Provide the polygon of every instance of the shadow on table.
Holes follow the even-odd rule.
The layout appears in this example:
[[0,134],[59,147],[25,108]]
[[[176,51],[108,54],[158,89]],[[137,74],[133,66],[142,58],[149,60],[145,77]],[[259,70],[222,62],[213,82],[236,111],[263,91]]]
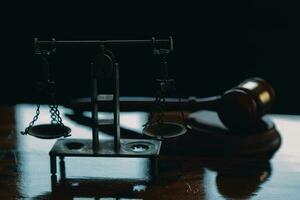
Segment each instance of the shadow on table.
[[[109,199],[122,199],[120,198],[130,199],[201,199],[205,197],[207,187],[217,187],[217,196],[221,195],[226,198],[233,199],[246,199],[256,194],[263,183],[270,179],[272,170],[268,160],[251,160],[237,161],[234,159],[220,159],[219,161],[205,160],[196,161],[197,158],[186,159],[182,163],[175,159],[168,159],[161,161],[161,173],[160,180],[155,183],[143,180],[115,179],[105,179],[75,178],[62,180],[58,183],[53,192],[45,193],[35,197],[32,199],[69,199],[80,198]],[[216,172],[215,185],[204,185],[204,177],[206,172],[206,168]]]
[[[122,198],[131,199],[206,199],[206,193],[215,191],[215,196],[221,196],[231,199],[246,199],[256,194],[260,189],[262,184],[271,178],[272,168],[269,161],[278,149],[280,144],[271,150],[273,151],[267,151],[260,155],[226,155],[221,153],[217,155],[204,155],[206,154],[196,155],[189,152],[194,149],[184,148],[176,143],[167,146],[173,149],[167,151],[163,151],[160,160],[160,177],[156,183],[141,180],[107,179],[65,179],[60,181],[56,186],[52,192],[46,193],[35,197],[34,199],[73,199],[77,197],[96,198],[94,199],[107,198],[118,199]],[[83,125],[90,126],[91,122],[89,118],[83,116],[67,115],[70,119]],[[205,185],[205,180],[206,169],[216,172],[215,185]],[[145,138],[141,134],[131,130],[123,128],[122,133],[123,137],[128,138]],[[112,132],[112,128],[109,127],[102,131],[109,134]],[[178,148],[184,149],[188,149],[187,152],[178,150]],[[217,190],[207,190],[212,187],[216,187]]]

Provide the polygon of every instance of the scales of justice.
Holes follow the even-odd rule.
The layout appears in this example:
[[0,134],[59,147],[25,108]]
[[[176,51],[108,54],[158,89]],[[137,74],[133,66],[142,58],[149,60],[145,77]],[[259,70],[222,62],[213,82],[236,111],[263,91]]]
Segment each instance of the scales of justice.
[[[160,104],[164,99],[168,91],[174,84],[174,79],[168,79],[166,59],[173,49],[173,41],[171,36],[167,39],[133,40],[108,40],[102,41],[98,40],[70,41],[57,41],[53,38],[52,41],[40,41],[34,38],[34,52],[40,59],[42,63],[43,73],[43,81],[38,83],[39,95],[46,96],[50,101],[49,105],[51,117],[51,123],[47,124],[33,125],[38,120],[40,104],[38,102],[36,113],[32,121],[22,134],[29,135],[44,139],[52,139],[71,136],[71,129],[63,124],[55,97],[55,84],[50,77],[50,66],[48,59],[55,53],[56,49],[66,47],[78,48],[83,46],[97,48],[97,52],[91,65],[91,101],[90,108],[92,112],[92,139],[87,139],[65,138],[58,139],[50,151],[50,166],[52,189],[58,183],[57,176],[57,158],[59,158],[60,178],[62,180],[66,178],[65,165],[64,157],[123,157],[148,158],[150,161],[150,169],[152,180],[156,180],[158,176],[158,158],[160,151],[162,141],[158,139],[121,139],[120,122],[119,78],[119,66],[113,53],[110,49],[117,46],[125,46],[132,48],[135,46],[153,48],[153,52],[160,57],[164,73],[162,78],[157,80],[160,87],[159,97],[156,98],[156,103]],[[156,134],[152,132],[162,130],[166,131],[183,133],[186,131],[185,126],[178,123],[169,123],[162,120],[148,122],[145,126],[144,133],[149,134]],[[113,119],[98,119],[98,103],[105,102],[111,102],[113,110]],[[99,140],[99,127],[107,125],[112,125],[114,132],[114,140]],[[113,90],[111,94],[101,94],[101,89],[98,88],[100,82],[104,77],[109,79],[113,85]]]
[[[281,138],[273,122],[264,117],[271,109],[275,99],[275,91],[269,83],[260,78],[250,78],[220,95],[206,98],[191,98],[185,99],[167,98],[169,94],[175,91],[175,81],[168,76],[168,64],[167,60],[173,49],[173,40],[171,36],[167,39],[131,40],[105,40],[55,41],[44,41],[34,40],[34,52],[41,62],[43,80],[38,83],[38,94],[36,114],[22,134],[29,135],[44,139],[54,139],[59,138],[49,152],[52,189],[58,184],[57,171],[59,165],[60,180],[66,180],[65,157],[112,157],[135,158],[149,158],[151,180],[157,182],[159,175],[159,155],[176,154],[180,155],[243,156],[261,156],[267,159],[271,158],[281,144]],[[83,101],[78,100],[73,104],[67,105],[78,113],[91,110],[91,115],[92,139],[65,138],[70,136],[71,129],[63,124],[56,101],[55,90],[55,84],[50,75],[50,60],[56,50],[64,47],[75,48],[85,47],[96,48],[97,50],[91,63],[91,98]],[[119,92],[119,65],[111,49],[122,46],[130,49],[136,46],[153,49],[153,54],[159,58],[161,70],[161,77],[156,79],[157,87],[156,97],[149,100],[130,100],[120,99]],[[121,138],[120,115],[120,109],[128,111],[150,111],[148,122],[144,124],[143,137],[132,137],[128,139]],[[49,104],[51,123],[35,125],[40,113],[40,104],[43,97]],[[113,129],[113,140],[99,140],[99,132],[108,126]],[[182,123],[168,121],[165,112],[181,112]],[[109,84],[114,85],[111,94],[102,94],[99,85]],[[98,111],[113,112],[113,119],[98,119]],[[182,110],[192,112],[186,119]],[[59,164],[56,162],[59,157]]]

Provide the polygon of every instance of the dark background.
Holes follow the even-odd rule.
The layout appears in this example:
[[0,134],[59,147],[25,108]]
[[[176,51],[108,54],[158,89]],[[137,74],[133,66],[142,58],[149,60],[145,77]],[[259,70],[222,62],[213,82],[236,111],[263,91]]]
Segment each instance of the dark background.
[[[37,37],[41,40],[48,40],[54,37],[58,40],[87,39],[136,39],[165,38],[172,35],[174,39],[174,52],[169,61],[170,76],[176,79],[177,88],[182,96],[193,96],[204,97],[219,94],[232,87],[249,77],[259,76],[270,82],[277,92],[277,100],[274,112],[300,114],[300,108],[298,104],[300,99],[298,87],[299,83],[298,73],[299,61],[299,28],[298,6],[288,1],[265,1],[259,0],[230,2],[218,0],[193,3],[187,2],[176,3],[172,1],[123,3],[117,2],[106,3],[99,1],[96,5],[85,2],[79,4],[71,3],[57,3],[53,2],[33,3],[24,2],[6,6],[8,11],[2,16],[3,22],[1,26],[2,48],[0,90],[1,88],[0,103],[10,103],[31,102],[35,100],[35,83],[39,78],[39,67],[33,55],[33,38]],[[60,103],[65,103],[77,97],[84,97],[90,94],[89,64],[95,53],[94,49],[81,48],[79,49],[59,48],[52,64],[52,74],[57,83],[58,96]],[[149,48],[113,48],[120,64],[121,88],[121,96],[154,96],[154,79],[160,75],[160,69]]]

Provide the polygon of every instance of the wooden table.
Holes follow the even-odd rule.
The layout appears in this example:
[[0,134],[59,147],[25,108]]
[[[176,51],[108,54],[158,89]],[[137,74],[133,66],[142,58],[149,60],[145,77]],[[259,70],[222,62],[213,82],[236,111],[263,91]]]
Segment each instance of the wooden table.
[[[176,156],[171,159],[164,157],[161,162],[161,178],[159,183],[153,184],[148,184],[149,176],[148,161],[144,159],[92,158],[70,158],[66,160],[67,176],[70,180],[58,186],[56,193],[51,191],[49,156],[48,154],[55,140],[43,140],[28,136],[22,136],[19,132],[25,128],[34,115],[35,109],[34,105],[18,105],[13,107],[0,107],[0,199],[123,199],[225,199],[300,199],[300,116],[278,115],[270,115],[282,137],[282,144],[280,148],[270,160],[239,158],[226,159],[220,156],[211,158],[209,156],[193,157]],[[138,132],[142,129],[141,125],[145,123],[146,117],[145,113],[122,113],[121,118],[121,124],[127,128]],[[63,116],[64,123],[72,129],[72,138],[91,138],[91,128],[78,124]],[[47,107],[42,107],[39,123],[46,123],[50,120]],[[112,136],[101,134],[101,139],[108,139]],[[67,109],[61,109],[62,115],[71,111]]]

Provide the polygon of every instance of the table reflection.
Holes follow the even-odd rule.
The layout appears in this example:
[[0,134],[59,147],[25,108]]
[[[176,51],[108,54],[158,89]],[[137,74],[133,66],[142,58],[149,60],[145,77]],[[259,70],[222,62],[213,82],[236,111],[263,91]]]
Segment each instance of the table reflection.
[[[281,133],[283,140],[282,146],[271,160],[258,158],[232,158],[201,156],[202,157],[175,156],[162,155],[160,169],[161,174],[159,183],[149,185],[148,161],[143,159],[126,159],[88,158],[84,159],[72,158],[67,161],[67,179],[60,183],[56,191],[51,193],[50,169],[48,152],[56,140],[43,140],[28,136],[22,136],[19,132],[24,129],[34,114],[34,105],[19,105],[14,108],[0,108],[0,135],[1,139],[0,166],[0,199],[16,199],[20,198],[43,199],[124,199],[272,199],[280,197],[285,198],[288,194],[289,199],[297,199],[298,191],[300,184],[300,151],[297,147],[297,139],[299,135],[296,128],[299,127],[300,117],[294,117],[273,115],[272,117]],[[87,125],[79,124],[66,116],[71,110],[61,109],[64,123],[72,129],[72,137],[85,138],[91,138],[91,129]],[[127,125],[126,129],[139,133],[141,130],[140,126],[146,121],[147,114],[143,113],[122,113],[121,124]],[[45,123],[51,120],[43,116],[38,123]],[[108,139],[112,136],[102,133],[100,139]],[[46,105],[40,112],[48,112]]]

